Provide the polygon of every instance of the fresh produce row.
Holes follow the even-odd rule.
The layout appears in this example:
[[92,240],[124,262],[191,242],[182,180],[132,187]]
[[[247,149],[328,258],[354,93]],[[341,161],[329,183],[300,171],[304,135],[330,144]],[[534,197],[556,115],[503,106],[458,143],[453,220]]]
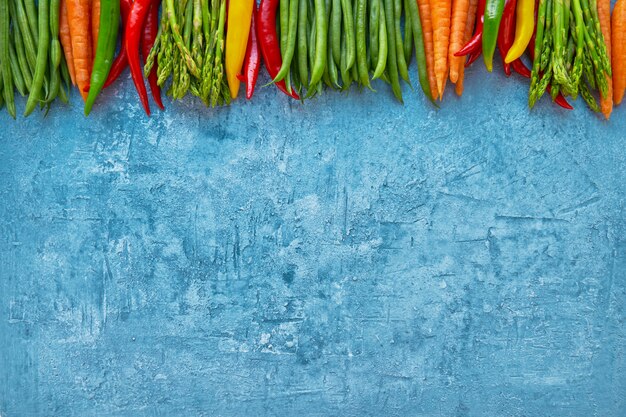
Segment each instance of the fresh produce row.
[[[354,85],[373,90],[372,80],[381,79],[401,103],[407,87],[419,83],[422,92],[436,107],[443,98],[449,80],[458,96],[462,95],[466,68],[481,58],[490,73],[494,67],[494,57],[500,55],[500,67],[508,77],[514,73],[529,80],[528,104],[531,108],[545,95],[557,105],[570,110],[579,94],[590,109],[609,118],[614,106],[622,101],[626,87],[626,0],[618,0],[611,13],[611,0],[260,0],[259,5],[253,0],[0,0],[0,109],[5,108],[12,117],[16,117],[15,92],[27,98],[23,115],[30,115],[37,107],[47,112],[55,102],[67,103],[71,87],[76,86],[84,101],[84,114],[89,115],[102,90],[113,84],[128,67],[145,113],[151,115],[148,87],[154,104],[162,110],[161,87],[175,101],[191,94],[209,106],[227,105],[239,97],[241,83],[245,84],[245,98],[252,99],[262,62],[275,87],[294,100],[310,99],[328,89],[343,91]],[[409,68],[415,62],[417,77],[412,79]]]

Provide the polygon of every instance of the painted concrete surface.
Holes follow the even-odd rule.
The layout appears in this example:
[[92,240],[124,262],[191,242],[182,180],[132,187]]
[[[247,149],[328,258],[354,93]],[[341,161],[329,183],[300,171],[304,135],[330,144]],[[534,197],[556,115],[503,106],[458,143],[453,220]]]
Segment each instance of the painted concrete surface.
[[448,96],[438,112],[407,89],[405,107],[395,103],[384,86],[376,93],[352,91],[347,96],[331,93],[303,105],[288,101],[270,88],[261,89],[255,102],[209,111],[190,100],[168,106],[168,112],[144,118],[129,82],[109,92],[90,119],[82,118],[80,105],[13,122],[0,113],[0,414],[4,417],[41,416],[526,416],[626,417],[626,107],[618,110],[609,124],[592,115],[580,102],[570,114],[543,101],[532,113],[526,109],[526,83],[471,69],[463,100]]

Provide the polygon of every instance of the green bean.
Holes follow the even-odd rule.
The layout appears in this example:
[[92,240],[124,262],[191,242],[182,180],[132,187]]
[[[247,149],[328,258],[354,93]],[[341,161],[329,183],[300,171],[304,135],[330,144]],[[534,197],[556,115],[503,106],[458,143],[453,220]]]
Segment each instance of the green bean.
[[65,87],[69,89],[71,84],[71,79],[69,73],[69,72],[65,58],[62,53],[61,60],[59,66],[62,80],[65,86]]
[[315,86],[319,83],[324,73],[324,70],[326,66],[326,57],[327,53],[326,49],[327,45],[327,36],[328,28],[326,18],[326,5],[324,0],[314,0],[315,10],[315,24],[316,30],[315,55],[314,64],[312,69],[310,85]]
[[396,48],[396,59],[397,65],[400,75],[404,81],[411,85],[410,80],[408,74],[408,68],[407,63],[405,59],[404,50],[401,27],[401,21],[403,0],[394,0],[394,25],[395,31],[394,36]]
[[398,51],[395,37],[394,12],[394,0],[384,0],[387,36],[388,40],[389,40],[390,50],[387,56],[387,68],[393,92],[397,99],[402,102],[401,88],[399,83],[398,72]]
[[[290,67],[294,54],[296,45],[298,25],[299,5],[299,0],[290,0],[288,14],[288,26],[285,27],[285,31],[281,26],[281,42],[283,38],[283,32],[286,32],[285,50],[282,50],[282,46],[281,44],[282,58],[282,64],[280,69],[274,80],[274,82],[280,81],[289,73]],[[281,0],[281,5],[285,0]]]
[[[33,38],[35,41],[35,46],[37,46],[39,37],[38,30],[38,18],[37,11],[34,0],[23,0],[24,1],[28,22]],[[16,1],[21,2],[22,0],[18,0]]]
[[39,35],[37,59],[37,63],[34,74],[32,87],[27,102],[24,114],[26,117],[34,110],[41,97],[41,91],[45,78],[48,58],[49,40],[50,36],[49,29],[49,0],[39,0]]
[[63,55],[59,38],[59,24],[60,4],[60,0],[50,0],[50,47],[51,85],[46,99],[50,101],[57,97],[59,88],[61,81],[61,77],[59,71],[59,66]]
[[32,75],[28,61],[27,61],[21,32],[17,24],[15,23],[17,18],[16,16],[15,5],[13,1],[9,2],[10,13],[10,17],[14,22],[12,27],[14,42],[15,40],[15,51],[16,49],[18,63],[27,89],[30,90],[32,83]]
[[379,31],[379,36],[378,34],[379,41],[378,48],[379,46],[378,59],[373,73],[372,79],[380,78],[386,70],[388,54],[389,54],[388,47],[386,14],[385,9],[383,6],[383,0],[373,0],[378,2],[379,8],[379,17],[378,21]]
[[15,87],[17,89],[21,96],[25,96],[27,93],[26,85],[19,66],[17,56],[13,45],[10,39],[8,42],[11,70]]
[[410,18],[416,53],[416,60],[420,85],[427,98],[434,104],[435,103],[430,86],[427,69],[425,49],[423,38],[423,34],[419,12],[416,2],[409,0],[407,2],[407,17]]
[[410,19],[408,10],[410,6],[408,4],[408,0],[404,0],[405,18],[405,23],[404,46],[404,57],[408,67],[410,64],[412,58],[413,46],[413,37],[412,33],[413,29],[411,19]]
[[315,11],[312,2],[315,0],[311,0],[309,4],[309,14],[311,17],[311,23],[310,27],[308,31],[308,49],[309,53],[308,55],[309,65],[312,69],[315,63],[316,37]]
[[354,19],[353,12],[351,4],[351,0],[341,0],[343,19],[346,47],[346,62],[347,68],[352,68],[353,64],[354,66],[356,52],[355,49],[355,42]]
[[340,68],[343,85],[341,90],[344,91],[349,89],[352,82],[351,72],[347,66],[347,56],[346,37],[344,31],[342,38],[341,47],[340,64]]
[[45,102],[50,103],[56,99],[58,95],[60,89],[61,81],[60,73],[58,71],[51,75],[49,90],[46,96]]
[[352,18],[353,26],[352,24],[353,30],[352,29],[354,41],[353,43],[354,47],[354,61],[351,67],[351,75],[353,80],[357,83],[359,83],[359,75],[357,66],[356,61],[356,33],[355,26],[356,22],[354,20],[357,14],[357,0],[349,0],[352,1],[352,12],[353,20]]
[[299,21],[297,37],[298,37],[298,44],[297,51],[299,78],[304,88],[308,88],[309,84],[308,79],[308,64],[307,31],[308,19],[307,15],[308,9],[308,0],[299,0],[299,12],[298,21]]
[[[299,94],[301,93],[302,89],[302,83],[299,77],[299,75],[298,64],[297,59],[292,61],[290,68],[290,75],[293,89]],[[298,0],[293,0],[296,1]]]
[[[2,70],[0,67],[0,109],[1,111],[4,105],[3,90],[4,86],[3,88],[4,83],[3,82]],[[1,1],[3,0],[0,0]]]
[[[66,104],[69,102],[68,96],[68,92],[65,90],[67,89],[60,85],[58,93],[58,97],[61,101],[62,102]],[[62,76],[62,80],[65,85],[65,81]],[[60,73],[63,74],[63,72]]]
[[[327,64],[324,69],[324,73],[322,79],[326,85],[327,86],[333,89],[333,85],[330,77],[328,64]],[[331,3],[332,0],[325,0],[326,10],[326,21],[328,22],[330,21]],[[329,39],[330,37],[330,31],[331,29],[329,24],[327,35]],[[327,45],[326,49],[328,49],[328,39],[327,41]]]
[[338,65],[340,61],[341,45],[341,37],[342,29],[341,31],[342,17],[341,0],[332,0],[331,9],[330,26],[329,30],[330,34],[331,54],[336,65]]
[[328,65],[327,63],[329,75],[331,82],[333,88],[337,89],[341,89],[341,86],[339,82],[339,75],[337,66],[332,55],[332,48],[329,43],[328,52]]
[[14,118],[16,117],[16,111],[14,99],[13,79],[12,79],[10,59],[9,42],[10,29],[9,0],[0,0],[0,73],[2,74],[3,86],[3,95],[7,108],[8,113]]
[[371,88],[369,77],[367,59],[366,31],[367,17],[367,0],[356,0],[357,9],[356,18],[356,49],[357,65],[360,83],[364,86]]
[[369,12],[369,42],[370,58],[369,66],[373,71],[378,60],[379,42],[379,17],[380,11],[379,4],[379,0],[368,0],[370,4]]
[[33,72],[35,68],[37,59],[37,49],[35,45],[31,31],[28,25],[28,20],[21,0],[15,0],[16,9],[16,13],[17,21],[19,28],[21,32],[25,47],[26,57],[30,66],[31,72]]
[[285,53],[288,41],[289,12],[290,10],[289,6],[290,4],[290,0],[279,0],[279,35],[281,55],[284,55]]

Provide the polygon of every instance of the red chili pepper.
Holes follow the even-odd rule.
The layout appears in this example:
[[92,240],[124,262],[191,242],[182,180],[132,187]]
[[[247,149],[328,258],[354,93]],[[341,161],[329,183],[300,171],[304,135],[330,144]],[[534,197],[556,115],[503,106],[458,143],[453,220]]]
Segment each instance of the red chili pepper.
[[[265,64],[265,66],[272,80],[276,77],[282,65],[282,61],[279,42],[276,29],[276,14],[279,0],[261,0],[257,14],[257,37]],[[289,92],[286,87],[284,80],[275,83],[277,87],[286,94],[299,101],[299,96],[295,91]]]
[[[146,18],[143,34],[141,41],[141,46],[144,63],[153,46],[158,32],[159,18],[159,8],[162,0],[153,0]],[[162,102],[160,88],[157,83],[157,71],[158,65],[156,61],[149,75],[148,80],[153,98],[158,107],[162,110],[164,110],[164,106]]]
[[[128,65],[128,59],[125,46],[124,48],[124,32],[122,32],[122,45],[113,63],[110,71],[106,81],[103,88],[105,88],[111,85],[118,78]],[[129,13],[132,6],[132,0],[121,0],[120,4],[121,8],[122,27],[125,28]]]
[[150,109],[148,101],[147,91],[144,82],[143,74],[141,66],[139,49],[145,21],[149,11],[152,0],[137,0],[133,3],[125,29],[125,37],[124,42],[132,77],[141,102],[147,115],[150,116]]
[[514,61],[510,63],[512,69],[522,76],[526,78],[531,78],[531,71],[524,63],[520,58],[519,58]]
[[497,42],[501,57],[504,71],[507,77],[511,75],[511,64],[505,62],[505,57],[513,43],[515,32],[515,12],[517,0],[507,0],[505,5],[499,30]]
[[242,74],[238,75],[239,81],[246,83],[246,98],[249,100],[253,96],[257,80],[261,62],[259,44],[257,40],[256,29],[256,4],[253,12],[247,48],[244,62]]
[[482,40],[484,19],[484,15],[486,4],[486,0],[479,0],[476,15],[476,27],[474,33],[472,37],[466,44],[462,49],[455,53],[455,56],[464,56],[474,52],[482,50]]
[[481,49],[479,49],[477,50],[469,53],[468,58],[465,64],[466,69],[467,68],[478,59],[481,55],[482,54]]
[[[568,110],[574,109],[560,91],[557,96],[554,100],[554,102],[561,107]],[[535,39],[536,31],[536,26],[527,49],[532,60],[534,60]],[[550,83],[547,87],[548,94],[552,91]],[[527,67],[526,69],[530,74],[530,69],[529,71]]]

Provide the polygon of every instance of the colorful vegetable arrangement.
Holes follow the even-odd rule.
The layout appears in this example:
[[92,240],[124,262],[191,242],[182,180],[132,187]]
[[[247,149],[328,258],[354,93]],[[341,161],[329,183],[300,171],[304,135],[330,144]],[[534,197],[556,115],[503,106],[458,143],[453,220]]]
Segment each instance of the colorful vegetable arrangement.
[[532,108],[546,92],[558,106],[569,109],[579,94],[591,109],[609,118],[614,106],[622,102],[626,88],[626,0],[617,0],[611,14],[611,0],[259,0],[251,0],[0,0],[0,109],[4,106],[12,117],[16,117],[15,92],[27,97],[24,115],[28,115],[38,107],[48,110],[57,99],[67,104],[71,85],[76,85],[85,102],[84,113],[89,115],[102,90],[112,85],[128,66],[141,103],[147,115],[151,112],[146,80],[155,104],[162,110],[161,88],[167,86],[167,94],[176,101],[191,93],[209,106],[226,105],[238,97],[243,81],[247,100],[253,96],[262,61],[275,87],[293,99],[304,100],[319,94],[327,88],[344,91],[355,85],[373,90],[372,80],[379,79],[389,85],[396,99],[403,101],[403,84],[414,85],[409,69],[415,55],[417,79],[424,94],[434,105],[443,98],[448,80],[455,85],[456,94],[462,95],[466,68],[482,57],[487,71],[493,71],[496,53],[500,54],[502,70],[508,77],[514,72],[530,80],[528,105]]

